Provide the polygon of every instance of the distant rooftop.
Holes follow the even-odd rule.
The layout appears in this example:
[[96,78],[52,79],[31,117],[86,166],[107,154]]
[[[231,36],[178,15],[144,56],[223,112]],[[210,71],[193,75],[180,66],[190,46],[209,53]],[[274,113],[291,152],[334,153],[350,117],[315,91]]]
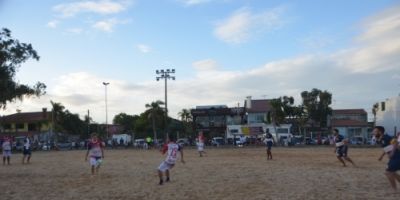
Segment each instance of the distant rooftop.
[[367,112],[363,109],[334,109],[333,111],[332,109],[332,114],[335,115],[341,115],[345,114],[343,115],[358,114],[367,114]]
[[5,116],[4,116],[0,118],[3,123],[9,123],[36,122],[47,120],[51,120],[51,112],[25,112],[23,113],[17,113]]
[[229,108],[225,105],[206,105],[204,106],[196,106],[196,109],[204,109],[219,108]]

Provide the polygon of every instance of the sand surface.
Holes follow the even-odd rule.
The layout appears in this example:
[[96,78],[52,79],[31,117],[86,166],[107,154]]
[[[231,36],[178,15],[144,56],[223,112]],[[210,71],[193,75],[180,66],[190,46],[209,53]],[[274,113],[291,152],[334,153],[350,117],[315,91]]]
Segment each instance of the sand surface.
[[155,199],[165,200],[186,199],[227,199],[231,200],[248,199],[377,199],[400,199],[400,195],[392,191],[386,178],[383,173],[387,162],[387,157],[381,162],[376,161],[382,149],[375,148],[349,148],[349,155],[356,163],[358,167],[349,166],[345,168],[336,160],[333,148],[324,147],[304,148],[273,148],[274,161],[266,160],[265,148],[234,148],[206,149],[208,155],[200,158],[194,149],[184,149],[186,164],[178,162],[171,172],[171,181],[159,187],[156,169],[164,157],[157,150],[106,150],[106,156],[99,175],[91,177],[88,163],[84,161],[85,151],[33,152],[32,163],[28,165],[21,165],[21,154],[13,154],[11,166],[0,166],[0,200],[67,199]]

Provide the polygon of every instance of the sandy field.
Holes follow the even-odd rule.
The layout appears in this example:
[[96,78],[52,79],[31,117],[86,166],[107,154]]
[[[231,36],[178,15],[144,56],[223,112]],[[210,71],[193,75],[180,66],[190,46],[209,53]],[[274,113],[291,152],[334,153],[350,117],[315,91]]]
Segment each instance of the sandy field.
[[400,194],[392,191],[386,178],[383,173],[386,166],[387,158],[381,162],[376,161],[381,151],[377,148],[349,148],[349,154],[358,166],[354,167],[350,165],[344,168],[336,159],[332,148],[325,147],[303,148],[273,148],[274,160],[266,160],[265,148],[222,148],[206,149],[208,155],[200,158],[194,149],[184,149],[186,164],[178,162],[171,172],[171,182],[159,186],[156,168],[165,157],[155,150],[106,150],[106,156],[99,175],[91,177],[88,163],[84,161],[85,151],[33,152],[32,163],[28,165],[21,165],[21,154],[13,154],[11,166],[0,166],[0,200],[67,199],[140,199],[170,200],[181,199],[227,199],[231,200],[248,199],[377,199],[400,199]]

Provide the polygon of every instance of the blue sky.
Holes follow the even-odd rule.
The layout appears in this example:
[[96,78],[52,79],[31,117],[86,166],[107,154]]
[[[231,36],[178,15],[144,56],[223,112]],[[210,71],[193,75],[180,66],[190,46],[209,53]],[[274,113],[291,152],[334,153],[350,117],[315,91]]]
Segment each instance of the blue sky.
[[174,0],[155,1],[135,0],[42,0],[38,1],[4,0],[0,3],[0,25],[11,30],[13,36],[23,42],[30,42],[41,57],[40,62],[30,61],[22,65],[17,76],[19,82],[32,84],[40,80],[48,85],[47,95],[10,104],[3,114],[13,113],[17,108],[23,111],[34,111],[50,106],[49,100],[63,103],[70,111],[84,115],[89,108],[95,121],[105,122],[103,81],[109,82],[109,121],[117,113],[139,114],[144,111],[144,104],[164,98],[163,82],[155,82],[155,69],[175,68],[177,81],[169,81],[169,109],[173,117],[183,108],[192,108],[198,105],[219,104],[236,105],[249,95],[256,99],[264,97],[273,98],[290,94],[300,103],[300,92],[317,88],[333,92],[333,108],[363,108],[370,112],[373,103],[400,94],[400,40],[400,4],[396,1],[276,1],[254,0]]

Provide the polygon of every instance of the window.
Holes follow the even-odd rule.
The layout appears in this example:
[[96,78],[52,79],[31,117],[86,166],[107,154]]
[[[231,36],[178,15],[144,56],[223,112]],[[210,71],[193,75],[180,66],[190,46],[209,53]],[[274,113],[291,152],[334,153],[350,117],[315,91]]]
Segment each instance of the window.
[[37,129],[37,128],[36,124],[28,124],[28,131],[36,131]]
[[239,132],[238,129],[231,129],[230,132],[230,133],[234,134],[232,133],[238,133]]
[[286,128],[277,128],[277,133],[288,133],[288,129]]
[[16,124],[16,129],[24,129],[25,128],[24,124]]
[[11,129],[11,124],[4,124],[4,129]]

